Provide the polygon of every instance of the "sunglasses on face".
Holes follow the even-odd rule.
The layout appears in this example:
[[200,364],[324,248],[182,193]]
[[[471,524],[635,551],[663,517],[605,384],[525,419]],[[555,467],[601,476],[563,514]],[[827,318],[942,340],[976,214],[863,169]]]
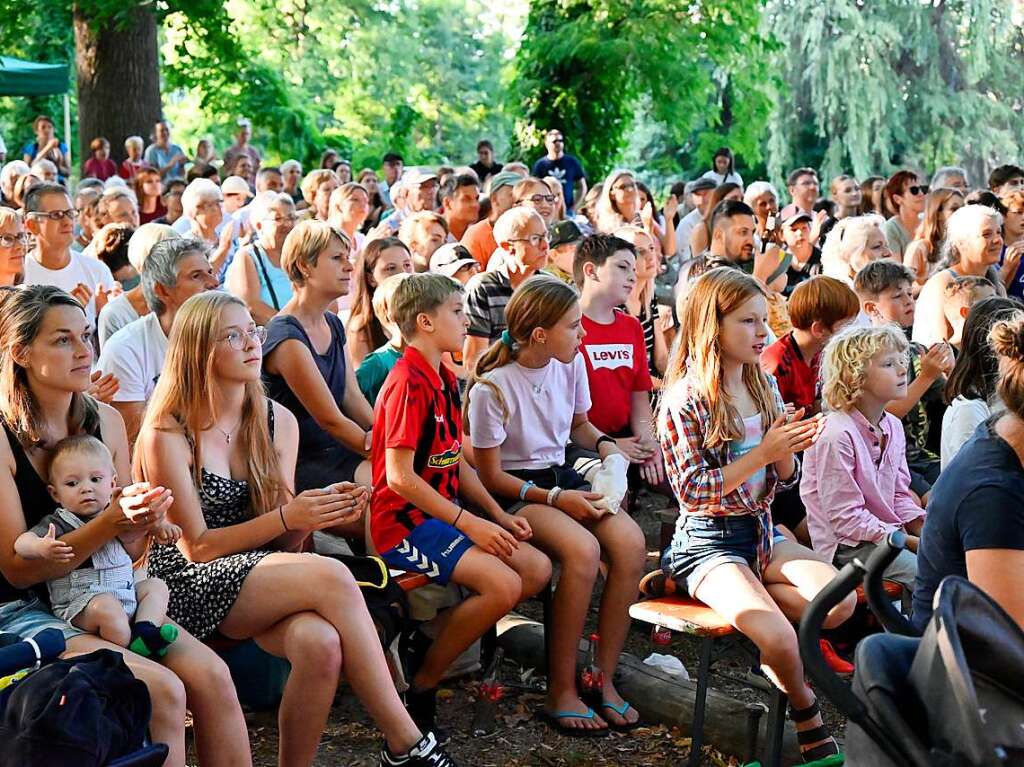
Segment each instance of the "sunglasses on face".
[[907,187],[907,192],[915,196],[920,195],[926,195],[929,191],[929,186],[925,185],[912,185]]
[[51,221],[60,222],[63,218],[73,222],[78,217],[78,212],[74,209],[68,209],[66,210],[51,211],[47,212],[39,211],[30,212],[26,215],[37,218],[45,218]]

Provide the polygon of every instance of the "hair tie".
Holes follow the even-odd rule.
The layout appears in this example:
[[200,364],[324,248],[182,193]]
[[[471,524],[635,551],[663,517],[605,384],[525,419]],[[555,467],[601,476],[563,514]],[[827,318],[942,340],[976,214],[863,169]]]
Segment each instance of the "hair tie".
[[513,350],[514,345],[514,341],[509,331],[506,329],[502,331],[500,339],[501,341],[509,350]]

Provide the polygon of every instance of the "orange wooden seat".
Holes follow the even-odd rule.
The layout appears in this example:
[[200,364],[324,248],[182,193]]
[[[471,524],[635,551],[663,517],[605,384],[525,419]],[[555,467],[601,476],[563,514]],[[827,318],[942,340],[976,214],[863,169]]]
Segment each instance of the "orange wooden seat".
[[428,576],[424,574],[391,570],[391,576],[395,583],[406,593],[433,583]]
[[647,623],[664,627],[693,637],[722,637],[735,633],[736,629],[708,606],[692,598],[675,596],[638,602],[631,606],[629,612],[632,618]]
[[[892,599],[900,599],[903,595],[903,587],[898,583],[893,581],[883,580],[883,588],[886,596]],[[866,593],[862,584],[858,584],[856,588],[856,597],[858,606],[867,604],[867,600]]]

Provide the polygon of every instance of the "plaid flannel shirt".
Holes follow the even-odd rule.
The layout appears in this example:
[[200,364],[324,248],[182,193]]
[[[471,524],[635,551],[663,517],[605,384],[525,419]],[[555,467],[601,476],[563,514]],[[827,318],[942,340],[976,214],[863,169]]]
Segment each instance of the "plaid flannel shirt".
[[[772,532],[770,508],[776,489],[787,489],[796,485],[799,479],[799,460],[794,456],[796,467],[791,477],[781,481],[773,464],[767,464],[765,494],[759,499],[753,498],[745,482],[728,494],[723,493],[724,479],[723,467],[735,460],[730,441],[714,449],[704,447],[704,436],[709,429],[710,412],[706,398],[698,389],[696,379],[688,374],[664,393],[658,419],[658,434],[665,457],[667,475],[680,506],[680,525],[686,514],[702,514],[712,516],[754,515],[759,521],[760,544],[758,548],[758,569],[761,574],[771,556]],[[773,397],[780,411],[784,406],[775,378],[767,375]]]

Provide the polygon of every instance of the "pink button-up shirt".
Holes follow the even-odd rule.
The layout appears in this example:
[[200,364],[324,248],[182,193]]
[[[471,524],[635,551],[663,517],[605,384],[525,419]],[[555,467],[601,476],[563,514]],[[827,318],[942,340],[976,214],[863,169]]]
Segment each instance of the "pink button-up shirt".
[[855,546],[865,542],[879,542],[887,534],[924,515],[924,510],[918,505],[910,491],[910,477],[905,454],[905,437],[901,421],[892,414],[884,413],[876,430],[856,408],[848,412],[830,412],[819,440],[805,452],[800,494],[806,508],[809,531],[814,549],[832,562],[839,544]]

